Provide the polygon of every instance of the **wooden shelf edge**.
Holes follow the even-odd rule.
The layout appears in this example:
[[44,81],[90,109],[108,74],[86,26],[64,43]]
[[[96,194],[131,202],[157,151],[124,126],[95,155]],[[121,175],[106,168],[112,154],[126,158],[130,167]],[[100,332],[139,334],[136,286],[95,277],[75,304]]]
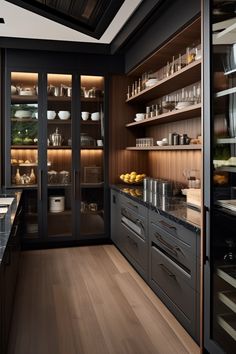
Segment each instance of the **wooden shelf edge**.
[[[172,75],[159,81],[157,84],[143,90],[139,93],[132,97],[126,100],[126,103],[128,103],[136,101],[140,99],[144,99],[146,98],[144,97],[153,92],[155,92],[155,90],[159,88],[159,89],[167,83],[177,79],[187,72],[189,72],[189,76],[191,74],[191,70],[192,71],[199,67],[200,69],[202,61],[203,60],[199,59],[190,64],[189,64],[180,70],[176,72]],[[161,95],[156,95],[159,96]]]
[[198,116],[196,115],[201,114],[201,107],[202,107],[201,103],[199,103],[179,110],[175,110],[167,113],[164,113],[154,117],[145,119],[139,122],[134,122],[126,124],[126,127],[134,127],[148,125],[155,125],[159,123],[169,122],[173,120],[174,121],[188,119],[193,118],[193,116]]
[[202,145],[198,144],[193,144],[191,145],[180,145],[162,146],[144,147],[126,147],[126,150],[141,151],[166,151],[185,150],[200,150],[202,149]]

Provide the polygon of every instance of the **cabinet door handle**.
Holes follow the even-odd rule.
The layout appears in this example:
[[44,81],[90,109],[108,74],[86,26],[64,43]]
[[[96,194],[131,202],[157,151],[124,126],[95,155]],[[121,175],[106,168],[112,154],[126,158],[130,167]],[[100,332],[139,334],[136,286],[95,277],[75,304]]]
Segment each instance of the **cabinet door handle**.
[[161,244],[162,244],[167,248],[176,256],[177,256],[177,248],[171,245],[163,239],[161,235],[156,232],[154,234],[155,236]]
[[127,204],[128,204],[132,207],[136,208],[137,210],[138,206],[130,202],[127,202]]
[[40,168],[39,173],[39,178],[38,189],[39,199],[41,202],[42,198],[42,171]]
[[176,231],[177,230],[176,227],[170,224],[169,224],[163,220],[160,220],[160,224],[162,224],[164,226],[170,228],[168,229],[172,229]]
[[18,231],[19,225],[17,225],[19,224],[15,225],[15,230],[14,231],[13,238],[16,237]]
[[77,190],[76,185],[77,173],[77,172],[74,168],[73,173],[73,197],[75,201],[76,197],[76,192]]
[[141,227],[143,231],[145,230],[144,226],[141,220],[140,219],[136,219],[136,224]]
[[164,270],[168,275],[170,277],[174,278],[177,276],[171,272],[165,265],[161,263],[161,264],[158,265],[162,268],[163,272]]

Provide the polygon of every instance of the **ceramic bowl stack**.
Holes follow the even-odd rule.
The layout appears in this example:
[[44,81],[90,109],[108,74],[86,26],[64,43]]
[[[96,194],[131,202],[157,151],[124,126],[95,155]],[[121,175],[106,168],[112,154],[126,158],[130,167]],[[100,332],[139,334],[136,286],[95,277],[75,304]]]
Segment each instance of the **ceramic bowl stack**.
[[158,82],[158,80],[154,78],[152,78],[148,80],[147,81],[145,84],[146,88],[152,87],[153,86],[157,84]]
[[133,119],[137,122],[140,121],[141,121],[145,118],[145,114],[143,113],[137,113],[136,116],[137,117]]
[[185,108],[191,105],[193,105],[193,101],[179,101],[176,106],[175,108],[178,110],[181,109]]

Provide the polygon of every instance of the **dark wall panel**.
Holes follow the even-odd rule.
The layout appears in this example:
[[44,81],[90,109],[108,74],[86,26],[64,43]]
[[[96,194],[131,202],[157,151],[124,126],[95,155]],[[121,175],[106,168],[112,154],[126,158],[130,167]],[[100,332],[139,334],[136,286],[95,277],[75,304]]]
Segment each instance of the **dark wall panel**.
[[116,56],[95,54],[75,53],[70,53],[28,50],[8,49],[7,52],[7,64],[8,68],[14,68],[14,70],[37,70],[41,71],[46,70],[53,72],[59,71],[63,72],[64,71],[75,70],[84,74],[93,75],[105,75],[111,73],[120,73],[124,72],[124,60],[123,56],[114,55]]
[[127,73],[131,70],[155,50],[164,42],[194,17],[200,13],[201,5],[201,0],[192,0],[188,1],[184,0],[167,0],[160,9],[160,13],[156,15],[155,21],[150,26],[146,28],[132,40],[132,42],[126,50],[125,57],[125,69]]

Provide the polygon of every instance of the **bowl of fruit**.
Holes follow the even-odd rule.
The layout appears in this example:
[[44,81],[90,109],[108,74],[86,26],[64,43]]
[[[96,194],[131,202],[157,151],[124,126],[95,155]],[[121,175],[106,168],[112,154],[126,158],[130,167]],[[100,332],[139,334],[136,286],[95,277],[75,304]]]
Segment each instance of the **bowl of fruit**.
[[140,174],[134,171],[130,173],[121,174],[120,177],[120,178],[124,183],[132,185],[138,185],[142,184],[143,180],[146,176],[146,174]]

